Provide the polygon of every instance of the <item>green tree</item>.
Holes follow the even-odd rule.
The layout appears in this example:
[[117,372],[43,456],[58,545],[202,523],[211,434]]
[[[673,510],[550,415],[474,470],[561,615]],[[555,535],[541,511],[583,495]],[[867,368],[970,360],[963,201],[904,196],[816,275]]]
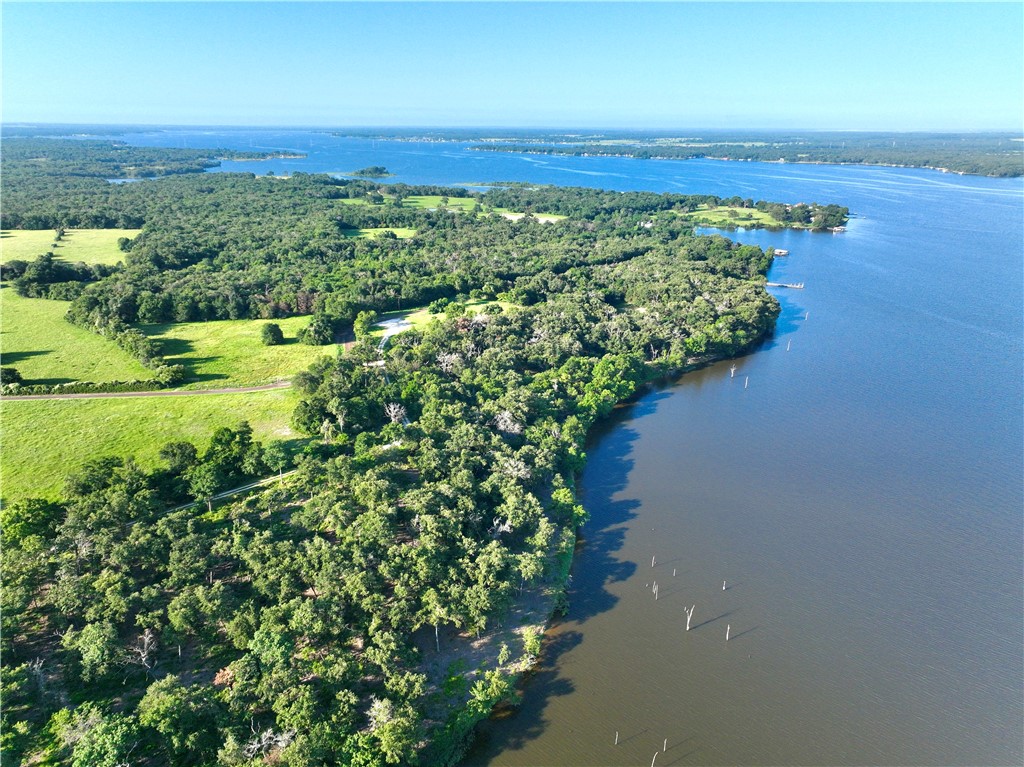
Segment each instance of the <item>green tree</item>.
[[82,677],[85,681],[92,681],[104,675],[122,659],[115,626],[108,622],[87,623],[78,633],[71,628],[63,637],[63,647],[77,652],[81,661]]
[[51,719],[50,728],[63,746],[71,751],[71,767],[120,767],[131,763],[131,757],[139,743],[139,733],[134,718],[118,714],[104,714],[93,703],[86,703],[73,712],[64,708]]
[[268,467],[279,472],[279,476],[283,473],[283,469],[289,465],[290,459],[288,452],[283,442],[276,440],[267,443],[263,453],[263,460]]
[[33,498],[13,502],[0,508],[0,542],[5,548],[19,543],[29,535],[37,535],[49,538],[63,517],[64,512],[62,506],[40,499]]
[[185,441],[174,441],[166,444],[160,449],[159,457],[167,463],[168,470],[174,474],[182,474],[193,466],[197,462],[198,454],[195,444]]
[[138,716],[141,724],[156,731],[167,749],[174,757],[174,763],[203,764],[216,753],[220,740],[217,728],[221,713],[213,689],[204,685],[184,686],[177,676],[172,675],[151,684],[138,705]]
[[284,341],[284,336],[283,332],[277,323],[265,323],[261,329],[261,339],[263,344],[268,346],[275,345],[281,345]]
[[359,312],[355,319],[353,326],[353,331],[357,339],[361,339],[368,335],[373,325],[377,323],[378,319],[377,312],[370,310],[365,310]]
[[329,318],[321,314],[313,316],[308,326],[302,331],[301,338],[304,343],[311,345],[320,346],[327,345],[333,342],[334,338],[334,328],[333,323]]
[[223,475],[219,466],[211,462],[202,462],[189,469],[186,476],[189,483],[190,493],[197,501],[205,501],[208,507],[208,511],[212,512],[212,499],[221,487],[223,480]]
[[395,764],[400,763],[413,764],[418,760],[415,748],[421,736],[418,716],[413,708],[408,705],[397,707],[388,699],[373,698],[368,714],[371,730],[379,743],[380,749],[388,763]]

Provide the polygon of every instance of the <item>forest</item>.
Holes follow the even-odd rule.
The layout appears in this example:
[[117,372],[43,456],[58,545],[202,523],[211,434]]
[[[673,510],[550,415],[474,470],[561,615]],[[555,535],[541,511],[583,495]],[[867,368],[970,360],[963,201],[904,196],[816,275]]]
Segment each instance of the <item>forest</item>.
[[691,159],[702,158],[770,162],[876,165],[929,168],[976,175],[1011,177],[1024,176],[1024,152],[1019,135],[1004,134],[854,133],[809,132],[801,135],[715,133],[689,138],[604,134],[585,137],[553,136],[532,137],[524,142],[521,137],[510,137],[509,142],[489,142],[474,146],[475,150],[582,156],[626,156],[641,159]]
[[[771,334],[780,307],[764,288],[772,254],[716,236],[698,236],[678,212],[720,200],[714,197],[517,187],[483,193],[297,174],[289,178],[183,172],[128,184],[109,184],[106,173],[83,175],[123,150],[113,142],[54,143],[45,175],[35,172],[47,145],[9,139],[3,156],[3,228],[136,227],[141,233],[122,242],[123,263],[103,270],[56,263],[52,257],[4,264],[5,289],[27,296],[72,298],[67,320],[105,335],[177,383],[181,373],[163,366],[159,345],[139,331],[139,323],[309,316],[308,344],[350,338],[345,355],[323,357],[291,382],[299,397],[291,422],[310,439],[298,454],[254,438],[248,423],[217,429],[207,443],[167,442],[157,469],[143,469],[129,456],[95,455],[67,479],[61,500],[22,499],[3,507],[0,534],[3,763],[40,762],[85,767],[122,765],[453,765],[471,741],[474,726],[496,703],[514,699],[516,675],[531,666],[541,649],[539,629],[507,622],[510,610],[528,594],[542,594],[558,607],[584,511],[573,493],[589,428],[647,384],[712,360],[741,354]],[[371,331],[381,312],[430,305],[434,319],[380,344]],[[195,160],[177,150],[150,150],[130,161],[140,177]],[[238,499],[215,503],[217,491],[273,474],[282,481]],[[352,230],[412,228],[413,237],[351,238]],[[469,643],[490,636],[484,660],[470,664]],[[435,209],[412,206],[411,198],[433,195],[442,201]],[[820,206],[838,226],[846,209]],[[513,221],[494,209],[527,213]],[[532,213],[566,216],[542,223]]]

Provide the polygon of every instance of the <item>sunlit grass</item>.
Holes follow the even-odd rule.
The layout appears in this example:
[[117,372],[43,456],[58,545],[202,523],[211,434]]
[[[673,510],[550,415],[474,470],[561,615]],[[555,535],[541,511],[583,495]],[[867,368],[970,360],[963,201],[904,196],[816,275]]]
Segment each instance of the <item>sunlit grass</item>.
[[393,232],[398,239],[408,239],[416,235],[416,229],[405,227],[375,227],[373,228],[363,228],[356,230],[346,230],[342,232],[347,236],[369,239],[376,239],[386,232]]
[[65,475],[79,468],[89,459],[111,455],[133,457],[144,467],[151,468],[159,465],[159,449],[169,441],[187,440],[204,449],[215,429],[248,421],[253,428],[255,438],[262,441],[272,439],[293,440],[299,437],[288,425],[299,395],[290,388],[250,393],[93,399],[11,401],[0,402],[0,421],[3,425],[4,438],[0,447],[0,494],[5,502],[24,497],[60,497]]
[[122,237],[133,239],[142,231],[137,229],[68,229],[59,242],[55,242],[55,233],[53,229],[41,230],[4,230],[0,235],[0,262],[15,260],[31,261],[47,252],[52,252],[54,256],[68,262],[84,262],[88,264],[115,264],[123,260],[125,254],[117,246],[118,239]]
[[[233,320],[153,325],[141,325],[139,329],[159,342],[167,363],[185,365],[188,373],[186,389],[234,387],[259,385],[289,379],[306,368],[318,357],[337,354],[337,345],[312,346],[298,342],[297,336],[310,322],[310,317],[291,317],[273,320]],[[280,325],[285,338],[285,344],[266,346],[261,341],[261,329],[268,321]]]
[[80,381],[146,380],[152,377],[152,373],[110,341],[83,328],[68,323],[64,318],[70,302],[20,297],[11,286],[4,286],[0,292],[0,360],[4,366],[15,366],[27,383],[52,384]]
[[[710,207],[706,205],[700,205],[694,212],[678,213],[678,215],[696,224],[719,228],[742,227],[760,227],[780,228],[788,225],[766,212],[751,208],[732,206],[724,206]],[[802,225],[790,225],[800,229]]]
[[420,195],[407,197],[402,200],[403,207],[422,209],[436,209],[444,207],[451,210],[459,210],[471,212],[478,202],[475,198],[469,198],[451,197],[447,198],[446,204],[442,206],[442,196],[436,195]]

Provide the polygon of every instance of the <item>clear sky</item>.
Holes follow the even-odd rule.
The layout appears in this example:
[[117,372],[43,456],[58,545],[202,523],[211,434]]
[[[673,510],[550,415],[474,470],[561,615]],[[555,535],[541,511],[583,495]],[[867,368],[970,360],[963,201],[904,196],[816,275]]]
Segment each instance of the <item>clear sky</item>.
[[1024,107],[1024,3],[796,3],[343,3],[27,3],[4,1],[2,7],[3,121],[232,125],[356,126],[361,125],[683,128],[790,128],[856,130],[1022,130]]

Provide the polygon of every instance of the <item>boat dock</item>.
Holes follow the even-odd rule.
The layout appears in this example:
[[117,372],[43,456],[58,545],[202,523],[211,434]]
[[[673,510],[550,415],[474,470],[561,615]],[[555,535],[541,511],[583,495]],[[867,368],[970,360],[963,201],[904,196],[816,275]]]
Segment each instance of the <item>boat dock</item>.
[[804,283],[787,283],[767,282],[766,286],[770,287],[774,287],[796,289],[804,289]]

